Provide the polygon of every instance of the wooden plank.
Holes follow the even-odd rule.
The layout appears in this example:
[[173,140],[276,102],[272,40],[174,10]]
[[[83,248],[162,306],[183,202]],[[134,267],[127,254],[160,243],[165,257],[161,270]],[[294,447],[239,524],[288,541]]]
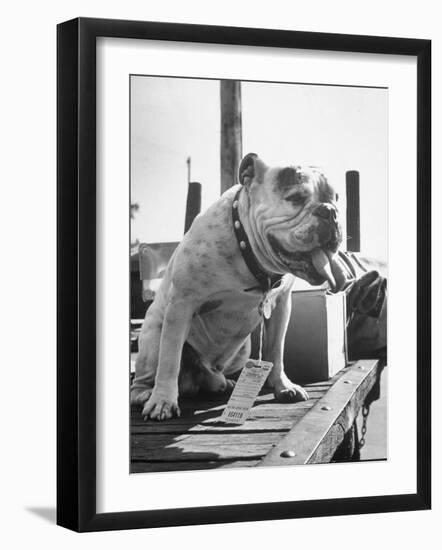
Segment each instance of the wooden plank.
[[218,422],[207,422],[197,423],[190,421],[176,423],[142,422],[133,426],[131,431],[133,435],[140,434],[173,434],[202,432],[207,433],[245,433],[268,432],[275,432],[284,433],[290,430],[295,422],[301,418],[314,404],[309,402],[308,406],[304,406],[294,411],[281,411],[281,415],[277,414],[277,410],[270,415],[257,417],[247,420],[244,424],[240,425],[226,424]]
[[[202,431],[211,432],[245,432],[268,431],[288,431],[296,420],[305,414],[315,403],[315,397],[306,402],[292,403],[279,403],[274,399],[273,394],[269,393],[264,395],[260,395],[251,411],[249,419],[241,426],[231,425],[219,422],[226,403],[225,399],[221,405],[213,406],[209,408],[210,402],[198,402],[182,406],[182,417],[159,422],[151,421],[144,421],[141,415],[139,407],[133,409],[131,419],[131,430],[133,434],[140,433],[178,433]],[[326,392],[322,391],[320,397]]]
[[265,455],[315,404],[332,387],[333,380],[306,385],[311,398],[308,402],[290,403],[278,403],[268,388],[257,398],[249,419],[242,426],[230,425],[218,422],[228,400],[227,396],[201,396],[196,400],[182,400],[180,404],[182,412],[182,417],[161,422],[147,421],[142,420],[140,407],[134,407],[131,412],[131,428],[132,454],[131,472],[150,472],[206,469],[232,467],[255,467]]
[[[352,425],[368,393],[375,382],[378,365],[378,360],[359,361],[350,367],[346,368],[330,389],[294,427],[260,462],[258,466],[288,465],[329,462],[337,448]],[[283,456],[288,451],[296,454],[293,456]]]
[[252,460],[203,461],[165,462],[141,462],[135,461],[131,463],[130,472],[131,474],[140,473],[163,472],[168,472],[188,470],[196,471],[194,470],[220,469],[244,467],[254,467],[258,462],[257,459]]
[[217,432],[245,432],[268,431],[287,431],[292,427],[294,422],[305,414],[316,402],[312,400],[294,405],[279,405],[279,407],[259,407],[252,409],[250,418],[242,425],[238,425],[226,424],[219,421],[222,411],[219,411],[215,417],[210,416],[206,417],[204,413],[190,417],[184,416],[179,418],[161,422],[151,421],[144,421],[139,413],[133,416],[131,432],[134,434],[139,433],[179,433],[200,431]]
[[222,434],[202,434],[184,434],[177,436],[151,434],[139,435],[132,435],[131,456],[133,460],[154,461],[185,461],[218,460],[251,458],[262,458],[280,438],[282,434],[276,433],[267,433],[245,434],[236,433]]
[[[228,400],[228,396],[218,398],[214,397],[211,399],[206,396],[199,396],[193,400],[184,399],[180,401],[181,417],[210,414],[217,411],[220,413],[224,410]],[[253,411],[256,412],[261,409],[265,410],[282,408],[287,409],[295,408],[306,402],[290,403],[283,403],[276,401],[272,392],[267,392],[259,395],[254,404]],[[314,400],[322,397],[327,390],[331,387],[332,383],[320,386],[310,385],[303,386],[308,392],[311,399]],[[141,418],[141,406],[132,406],[132,411],[133,419]]]
[[342,441],[338,446],[334,453],[331,461],[334,462],[359,461],[360,457],[359,439],[358,432],[356,422],[354,422],[350,429],[346,432]]

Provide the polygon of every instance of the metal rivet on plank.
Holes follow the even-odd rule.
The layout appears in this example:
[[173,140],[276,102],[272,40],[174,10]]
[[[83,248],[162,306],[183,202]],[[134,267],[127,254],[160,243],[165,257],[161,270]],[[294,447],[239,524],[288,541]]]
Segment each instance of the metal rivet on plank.
[[239,229],[241,227],[241,223],[239,221],[235,221],[234,225],[236,229]]
[[240,247],[241,249],[245,249],[246,247],[246,243],[244,241],[240,241]]
[[281,457],[286,458],[292,458],[296,456],[296,453],[292,450],[284,450],[280,455]]
[[238,202],[237,200],[233,202],[233,208],[235,208],[235,210],[238,206]]

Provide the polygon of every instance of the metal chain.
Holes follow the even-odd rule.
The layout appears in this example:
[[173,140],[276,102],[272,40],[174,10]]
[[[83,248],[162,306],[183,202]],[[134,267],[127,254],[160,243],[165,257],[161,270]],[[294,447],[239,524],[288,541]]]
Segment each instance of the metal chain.
[[359,449],[361,449],[365,444],[365,435],[367,431],[367,418],[369,414],[370,409],[370,405],[364,405],[362,409],[363,421],[362,427],[361,430],[361,437],[359,443]]

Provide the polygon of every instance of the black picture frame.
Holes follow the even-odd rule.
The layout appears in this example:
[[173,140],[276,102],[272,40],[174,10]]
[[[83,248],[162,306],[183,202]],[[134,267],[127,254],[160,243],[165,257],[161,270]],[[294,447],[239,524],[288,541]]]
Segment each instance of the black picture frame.
[[[431,208],[431,41],[403,38],[345,35],[306,32],[116,20],[80,18],[62,23],[57,27],[57,141],[58,216],[57,311],[58,316],[57,437],[57,524],[78,531],[92,531],[280,519],[429,509],[431,505],[431,409],[430,334],[431,298],[430,294]],[[392,54],[416,57],[417,61],[417,322],[417,493],[370,497],[250,504],[110,513],[96,513],[96,259],[96,155],[96,37],[109,37],[287,48],[363,53]]]

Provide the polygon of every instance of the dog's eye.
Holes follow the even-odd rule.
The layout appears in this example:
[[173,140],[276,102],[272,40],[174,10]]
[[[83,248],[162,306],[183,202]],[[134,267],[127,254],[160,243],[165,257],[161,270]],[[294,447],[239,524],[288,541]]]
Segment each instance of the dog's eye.
[[294,205],[303,205],[306,201],[306,196],[301,193],[295,193],[285,198],[286,201],[290,202]]

